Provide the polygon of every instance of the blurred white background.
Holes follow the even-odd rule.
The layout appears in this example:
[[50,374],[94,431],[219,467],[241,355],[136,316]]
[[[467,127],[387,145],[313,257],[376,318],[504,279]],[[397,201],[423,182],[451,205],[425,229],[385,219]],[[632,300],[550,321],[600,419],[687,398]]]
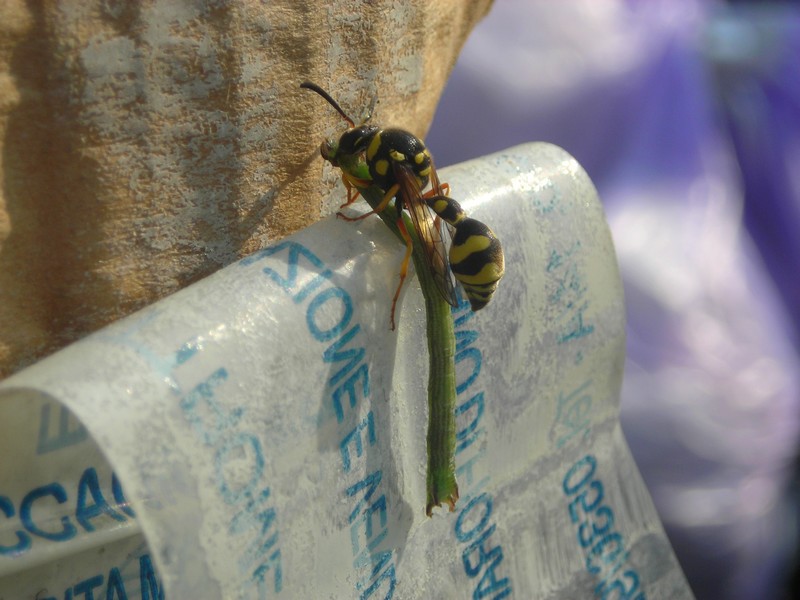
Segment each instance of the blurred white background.
[[447,86],[427,141],[440,167],[529,141],[548,141],[563,147],[580,161],[597,186],[611,224],[626,290],[628,318],[628,353],[622,403],[622,423],[633,452],[692,588],[699,599],[791,598],[798,537],[795,458],[798,445],[800,384],[797,336],[800,322],[800,12],[794,3],[718,2],[698,0],[499,0],[471,36]]

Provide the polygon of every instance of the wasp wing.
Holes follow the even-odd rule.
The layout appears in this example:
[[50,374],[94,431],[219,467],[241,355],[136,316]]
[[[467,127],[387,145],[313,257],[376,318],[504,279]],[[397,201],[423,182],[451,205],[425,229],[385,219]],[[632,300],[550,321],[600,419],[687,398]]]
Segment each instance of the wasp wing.
[[[399,162],[394,162],[393,166],[395,178],[399,186],[398,198],[399,202],[397,206],[398,210],[406,208],[410,216],[418,237],[421,243],[426,264],[431,272],[437,288],[444,300],[452,306],[458,306],[458,300],[442,234],[442,222],[424,200],[420,184],[411,167]],[[436,183],[435,191],[439,189],[438,180],[432,172],[433,179]]]
[[[429,180],[431,185],[431,190],[422,196],[426,200],[426,205],[430,206],[430,200],[438,196],[449,196],[449,183],[441,184],[436,170],[431,159]],[[448,247],[452,244],[452,238],[454,231],[454,227],[448,223],[444,222],[442,218],[436,215],[435,222],[440,233],[440,237],[445,238],[443,231],[446,231],[446,236],[449,242]],[[435,214],[435,211],[431,210],[429,211]]]

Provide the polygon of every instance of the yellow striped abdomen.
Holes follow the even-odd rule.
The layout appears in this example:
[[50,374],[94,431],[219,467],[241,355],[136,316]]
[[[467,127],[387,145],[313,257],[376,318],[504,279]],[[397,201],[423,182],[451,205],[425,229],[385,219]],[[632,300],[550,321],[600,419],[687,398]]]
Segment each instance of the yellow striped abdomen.
[[504,258],[501,244],[490,228],[483,223],[472,218],[464,217],[457,221],[449,255],[450,266],[457,281],[462,285],[473,311],[479,310],[488,304],[504,272]]

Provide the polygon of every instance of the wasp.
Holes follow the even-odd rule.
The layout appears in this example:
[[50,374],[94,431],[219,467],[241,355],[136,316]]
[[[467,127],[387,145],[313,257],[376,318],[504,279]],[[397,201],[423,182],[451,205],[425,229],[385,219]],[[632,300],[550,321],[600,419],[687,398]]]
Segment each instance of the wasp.
[[[302,82],[300,87],[314,91],[329,103],[347,123],[348,129],[337,139],[327,139],[321,144],[320,152],[324,160],[341,169],[343,182],[347,190],[347,200],[340,209],[353,203],[364,189],[375,186],[384,194],[373,210],[358,217],[348,217],[339,211],[338,216],[350,221],[356,221],[384,211],[394,198],[397,218],[396,225],[406,245],[406,250],[400,271],[400,281],[392,301],[391,328],[395,330],[395,308],[407,274],[413,243],[402,216],[403,208],[407,211],[422,246],[426,264],[443,299],[454,307],[459,303],[452,277],[462,286],[473,311],[481,309],[489,303],[504,272],[504,256],[500,242],[488,226],[468,216],[458,202],[449,197],[449,185],[439,181],[431,155],[422,140],[407,131],[396,128],[383,128],[367,123],[369,116],[358,127],[329,94],[313,82]],[[442,220],[448,225],[447,230],[451,240],[449,254],[445,249]]]

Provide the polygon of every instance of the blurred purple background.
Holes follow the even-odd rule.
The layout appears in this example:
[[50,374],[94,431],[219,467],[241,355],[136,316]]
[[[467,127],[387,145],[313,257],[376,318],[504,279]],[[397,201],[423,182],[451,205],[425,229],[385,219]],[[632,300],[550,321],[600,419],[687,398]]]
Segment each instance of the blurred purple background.
[[497,0],[489,15],[472,34],[451,77],[427,140],[439,167],[530,141],[548,141],[563,147],[577,158],[597,185],[611,225],[625,285],[628,319],[628,355],[622,401],[622,425],[692,589],[700,599],[794,598],[791,578],[797,562],[798,516],[795,456],[798,448],[800,291],[800,10],[795,3],[719,2],[696,0]]

